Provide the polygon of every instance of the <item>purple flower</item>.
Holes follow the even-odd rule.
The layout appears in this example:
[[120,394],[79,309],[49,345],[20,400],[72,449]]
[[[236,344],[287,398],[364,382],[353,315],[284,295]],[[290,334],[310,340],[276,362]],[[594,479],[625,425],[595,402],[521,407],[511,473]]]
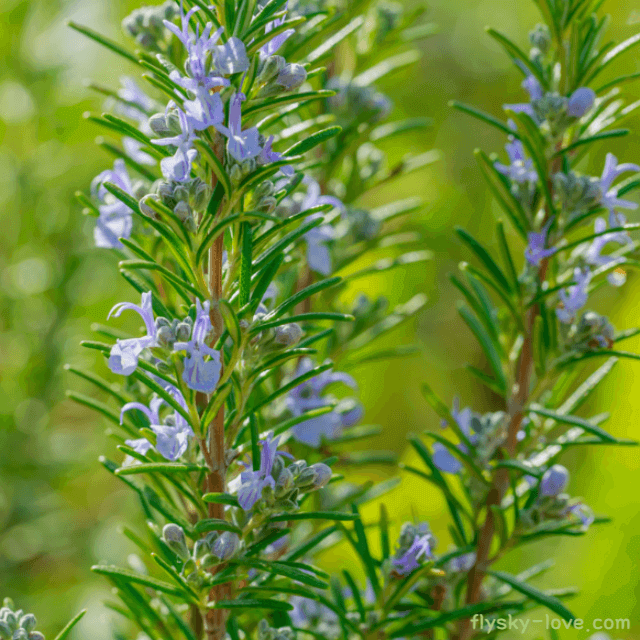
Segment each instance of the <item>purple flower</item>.
[[450,560],[447,565],[447,571],[454,572],[466,573],[471,570],[476,561],[476,554],[473,552],[469,552],[455,557]]
[[[403,528],[401,535],[401,546],[396,552],[395,556],[392,561],[393,566],[396,572],[404,576],[408,575],[421,566],[419,561],[423,558],[429,559],[433,557],[432,550],[433,537],[429,531],[427,526],[423,524],[416,528],[411,526]],[[408,547],[402,545],[403,539],[409,530],[414,531],[414,535],[413,540]]]
[[540,494],[544,496],[554,497],[564,492],[569,482],[569,472],[564,466],[556,464],[549,468],[543,475],[539,485]]
[[240,478],[240,483],[237,494],[238,502],[241,507],[244,511],[250,511],[262,496],[263,489],[268,486],[274,489],[275,485],[275,479],[270,475],[277,455],[286,455],[276,449],[280,439],[280,436],[274,438],[273,432],[269,432],[265,440],[259,441],[262,446],[261,450],[260,467],[257,471],[249,470],[241,473]]
[[[141,455],[146,456],[149,450],[153,448],[152,444],[145,438],[138,439],[131,439],[125,440],[125,444]],[[123,461],[122,466],[128,466],[140,464],[140,462],[128,454]]]
[[132,210],[108,191],[104,186],[105,181],[112,183],[132,196],[132,185],[123,159],[116,159],[113,170],[106,170],[99,174],[92,182],[91,188],[92,194],[100,203],[98,207],[99,214],[94,231],[94,240],[97,247],[104,248],[119,248],[123,246],[119,238],[130,238],[133,223],[132,216]]
[[[613,242],[621,244],[628,244],[632,241],[627,232],[619,231],[604,234],[594,239],[585,252],[585,258],[589,264],[602,267],[623,263],[624,257],[616,257],[609,255],[603,255],[602,251],[606,245]],[[621,286],[626,280],[626,274],[621,269],[618,269],[608,274],[608,280],[614,286]],[[607,228],[607,224],[603,218],[598,218],[595,222],[594,229],[595,233],[603,233]],[[622,225],[626,223],[626,220],[622,214],[618,214],[618,220]]]
[[228,138],[227,148],[229,153],[238,163],[258,156],[261,152],[258,128],[252,127],[242,131],[241,116],[241,104],[246,98],[244,94],[238,92],[232,96],[229,107],[228,128],[221,125],[218,126],[219,131]]
[[570,96],[567,107],[567,112],[569,116],[579,118],[583,116],[592,108],[596,98],[596,94],[592,89],[585,87],[580,87]]
[[[307,242],[307,261],[311,269],[323,275],[329,275],[332,270],[331,256],[326,243],[334,238],[334,228],[329,224],[316,227],[307,232],[304,236]],[[302,211],[325,204],[330,204],[344,213],[345,207],[339,199],[332,196],[322,195],[319,183],[307,175],[302,181],[307,187],[307,193],[300,206]],[[312,220],[322,217],[322,213],[317,213],[306,220]]]
[[551,218],[539,233],[532,232],[528,233],[528,245],[525,251],[525,256],[528,262],[538,267],[542,259],[552,256],[556,252],[557,248],[545,248],[549,229],[552,222]]
[[[307,380],[290,391],[287,397],[287,405],[294,416],[300,416],[310,410],[325,407],[330,404],[330,400],[322,395],[328,385],[338,381],[354,389],[358,389],[354,379],[347,374],[325,371],[320,374]],[[345,427],[354,424],[353,416],[333,410],[325,414],[302,422],[293,427],[293,435],[296,440],[312,447],[320,446],[322,439],[332,440],[337,438]],[[296,375],[300,376],[314,368],[313,362],[308,358],[304,358],[299,364]],[[356,415],[356,420],[360,415]]]
[[141,316],[146,326],[147,334],[140,338],[134,338],[122,340],[118,340],[111,350],[107,366],[115,373],[127,376],[136,370],[138,363],[138,358],[144,349],[156,345],[157,335],[152,306],[152,296],[151,292],[142,293],[141,306],[130,303],[120,303],[114,306],[108,315],[108,319],[112,316],[119,317],[124,310],[133,310]]
[[[210,394],[216,387],[220,378],[221,370],[220,353],[208,346],[207,341],[213,330],[209,314],[210,310],[210,304],[207,300],[203,306],[197,298],[196,303],[196,318],[192,330],[191,339],[187,342],[178,342],[174,344],[174,351],[188,351],[184,361],[183,379],[190,389]],[[210,356],[210,360],[204,361],[206,356]]]
[[138,163],[144,165],[155,165],[156,161],[154,157],[144,151],[143,150],[143,144],[139,141],[133,138],[125,137],[122,140],[125,153],[133,160]]
[[[273,150],[272,145],[274,138],[273,134],[265,141],[258,159],[261,164],[268,164],[282,160],[284,156],[280,153]],[[294,168],[290,165],[285,165],[280,168],[280,171],[285,175],[291,177],[294,173]]]
[[624,163],[619,165],[616,157],[612,154],[608,153],[605,160],[605,164],[602,175],[599,181],[599,186],[603,194],[600,201],[602,205],[609,210],[609,225],[613,227],[618,226],[622,226],[619,222],[615,209],[620,208],[634,210],[638,208],[638,204],[634,202],[617,198],[618,189],[612,187],[613,182],[622,174],[629,171],[640,172],[640,166],[632,163]]
[[594,514],[590,508],[582,502],[579,502],[568,507],[566,511],[566,515],[571,515],[580,521],[584,529],[588,529],[595,520]]
[[[178,114],[181,130],[179,134],[175,136],[151,140],[154,144],[162,146],[174,146],[178,148],[173,156],[162,158],[160,165],[163,175],[168,181],[183,182],[189,178],[192,164],[198,152],[191,148],[195,136],[192,125],[186,114],[182,110],[178,110]],[[169,102],[168,110],[171,105]]]
[[[538,81],[533,75],[529,75],[522,83],[521,85],[529,94],[530,102],[541,99],[544,95],[542,87]],[[531,103],[519,103],[517,104],[506,104],[502,106],[506,110],[510,110],[517,113],[522,112],[526,113],[535,120],[535,113]]]
[[[455,474],[459,473],[462,469],[462,463],[443,445],[439,443],[433,444],[433,454],[432,458],[436,467],[443,472]],[[468,438],[473,444],[477,439],[477,434],[472,433],[472,421],[474,414],[471,409],[467,407],[461,411],[459,409],[459,398],[455,397],[453,405],[451,415],[456,422],[460,429]],[[467,453],[468,449],[462,442],[456,446],[462,453]],[[444,428],[448,426],[444,420],[441,425]]]
[[557,306],[556,313],[561,322],[568,324],[572,323],[578,310],[586,304],[588,298],[587,287],[591,278],[591,271],[577,268],[574,271],[574,278],[576,284],[560,291],[559,295],[561,306]]
[[191,128],[196,131],[201,131],[213,126],[218,126],[224,121],[224,111],[222,102],[219,93],[211,93],[206,90],[198,90],[195,100],[184,101],[185,111]]
[[[120,419],[121,424],[125,412],[136,409],[145,414],[149,421],[151,430],[156,434],[156,449],[167,460],[174,461],[184,454],[189,444],[189,440],[193,435],[193,431],[190,426],[180,413],[176,411],[163,423],[160,417],[160,408],[167,403],[162,399],[157,397],[151,400],[149,407],[139,402],[126,403],[122,408]],[[178,389],[171,385],[165,383],[164,387],[179,403],[183,408],[187,408],[186,402]],[[152,447],[143,444],[144,439],[132,441],[126,441],[136,444],[136,450],[145,453]]]
[[[273,56],[289,37],[295,33],[294,29],[288,29],[275,36],[267,43],[260,48],[260,56],[263,57]],[[265,33],[267,34],[284,23],[286,18],[286,14],[281,17],[274,20],[268,23],[265,28]],[[284,8],[286,9],[288,3],[285,3]]]
[[525,154],[523,144],[518,140],[514,139],[504,147],[512,164],[507,165],[497,162],[494,165],[497,171],[509,177],[512,182],[523,184],[528,182],[533,185],[537,182],[538,178],[537,172],[532,168],[533,164],[531,159],[527,158]]

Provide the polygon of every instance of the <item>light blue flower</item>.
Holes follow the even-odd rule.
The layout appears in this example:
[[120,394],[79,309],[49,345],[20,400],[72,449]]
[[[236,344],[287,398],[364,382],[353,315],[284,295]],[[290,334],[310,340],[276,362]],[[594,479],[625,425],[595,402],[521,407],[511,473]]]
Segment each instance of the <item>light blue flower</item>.
[[[417,527],[405,524],[402,529],[399,542],[399,547],[396,552],[395,556],[392,560],[392,564],[396,573],[404,576],[408,575],[421,566],[423,560],[432,558],[433,537],[425,522]],[[407,538],[413,538],[407,545]]]
[[241,473],[240,478],[240,482],[237,493],[238,502],[241,508],[245,511],[250,511],[262,496],[263,490],[267,487],[275,488],[275,481],[271,474],[275,460],[277,455],[285,455],[291,457],[286,453],[276,450],[281,437],[274,437],[273,432],[269,432],[266,439],[260,441],[261,449],[260,456],[260,466],[258,470],[248,470]]
[[620,208],[634,210],[638,208],[638,204],[632,201],[622,199],[618,198],[618,189],[612,186],[613,182],[622,174],[629,171],[640,172],[640,166],[632,163],[624,163],[619,165],[616,157],[612,154],[608,153],[605,160],[605,164],[602,175],[598,183],[603,195],[600,200],[601,204],[609,210],[609,225],[612,227],[622,226],[616,209]]
[[521,86],[528,92],[530,99],[530,103],[506,104],[502,106],[506,110],[510,110],[517,113],[522,112],[527,114],[535,120],[536,118],[534,110],[531,102],[541,99],[544,95],[542,87],[537,79],[533,75],[529,75],[522,83]]
[[578,310],[582,308],[587,303],[588,297],[587,288],[591,278],[591,272],[586,269],[575,268],[574,273],[574,279],[576,284],[560,291],[559,296],[561,305],[556,308],[556,313],[561,322],[568,324],[572,323]]
[[[259,162],[262,164],[268,164],[282,160],[284,157],[282,153],[277,152],[272,149],[272,145],[274,138],[273,134],[266,139],[259,156]],[[280,168],[280,171],[287,176],[293,176],[294,170],[291,165],[285,165]]]
[[107,366],[115,373],[127,376],[136,370],[138,363],[138,359],[143,350],[156,345],[157,341],[157,330],[155,325],[152,304],[152,296],[151,292],[142,293],[141,306],[130,303],[120,303],[114,306],[108,316],[108,320],[111,316],[119,317],[124,310],[133,310],[141,316],[145,324],[147,334],[140,338],[134,338],[122,340],[118,340],[111,350]]
[[551,218],[545,225],[540,232],[532,232],[528,233],[528,245],[525,251],[525,256],[528,262],[533,265],[539,266],[541,261],[545,258],[552,256],[557,250],[556,248],[546,248],[547,238],[548,232],[552,222]]
[[[307,242],[307,261],[310,268],[314,271],[326,276],[332,272],[332,264],[331,255],[326,243],[336,237],[332,225],[326,224],[315,227],[306,233],[304,237]],[[336,197],[321,194],[321,189],[319,183],[310,177],[306,175],[302,182],[307,188],[307,193],[300,206],[302,211],[325,204],[330,204],[344,213],[345,208],[342,202]],[[308,216],[307,221],[321,218],[323,214],[319,213]]]
[[532,168],[533,164],[532,160],[526,157],[523,145],[519,140],[514,139],[504,146],[511,162],[508,166],[498,162],[494,165],[497,171],[508,177],[513,182],[521,184],[528,183],[532,185],[537,182],[538,178],[537,172]]
[[[331,399],[323,396],[326,387],[335,382],[340,382],[356,390],[358,385],[349,374],[325,371],[320,374],[307,380],[290,391],[287,397],[287,406],[294,416],[300,416],[310,410],[325,407],[331,405]],[[319,447],[323,439],[330,440],[338,438],[345,427],[351,426],[359,420],[362,412],[357,410],[344,414],[334,409],[326,414],[303,421],[292,428],[294,438],[298,441],[313,447]],[[313,369],[314,365],[311,359],[305,357],[300,363],[296,372],[297,377]]]
[[541,496],[555,497],[564,492],[569,482],[569,472],[563,465],[555,464],[544,473],[540,482],[539,489]]
[[128,194],[132,196],[132,184],[123,159],[116,159],[113,170],[106,170],[99,174],[92,182],[91,188],[92,194],[100,203],[98,207],[99,214],[94,231],[94,240],[97,247],[104,248],[123,248],[120,238],[129,238],[133,227],[132,210],[125,204],[113,196],[104,186],[105,181],[112,183]]
[[[624,257],[617,257],[605,254],[602,254],[603,249],[610,243],[628,244],[632,242],[630,236],[625,231],[618,231],[605,234],[595,238],[585,251],[585,258],[589,264],[600,267],[604,267],[622,263],[625,261]],[[626,273],[620,269],[616,269],[607,276],[610,283],[614,286],[621,286],[626,280]],[[594,229],[595,233],[603,233],[607,228],[606,222],[602,217],[595,220]],[[626,222],[625,217],[621,214],[617,214],[618,222],[623,226]]]
[[[260,48],[260,57],[266,57],[274,55],[289,37],[295,33],[294,29],[288,29],[273,37],[272,39]],[[286,18],[286,13],[281,17],[276,19],[268,23],[265,28],[266,35],[284,23]],[[282,7],[286,10],[288,2]]]
[[262,150],[260,145],[258,128],[253,127],[243,130],[241,120],[241,104],[247,98],[243,93],[237,92],[231,98],[229,107],[228,128],[221,125],[217,127],[220,132],[228,138],[227,149],[230,155],[238,162],[242,162],[249,159],[254,158],[260,154]]
[[[436,442],[433,446],[433,454],[432,459],[436,467],[442,472],[456,474],[462,470],[462,463],[443,445]],[[477,434],[473,432],[472,425],[472,421],[475,415],[469,407],[460,410],[459,405],[460,403],[459,398],[455,397],[452,405],[451,416],[456,422],[461,431],[465,434],[471,443],[474,445],[478,438]],[[461,443],[456,446],[462,452],[467,454],[468,450],[465,444]],[[442,421],[441,425],[444,429],[448,426],[447,422]]]
[[[156,449],[167,460],[174,461],[183,455],[188,447],[189,441],[194,434],[190,426],[177,410],[167,419],[163,422],[160,417],[160,409],[166,403],[163,399],[155,397],[151,401],[149,407],[139,402],[132,402],[125,404],[122,408],[120,418],[121,424],[125,412],[135,409],[141,411],[149,420],[150,428],[156,435]],[[187,409],[186,403],[181,393],[172,385],[164,383],[164,387],[179,403],[183,408]],[[143,444],[144,439],[134,440],[125,442],[144,455],[152,446]]]
[[[192,147],[195,136],[192,125],[183,110],[177,110],[181,131],[177,135],[160,139],[153,139],[152,142],[157,145],[164,146],[176,146],[176,153],[172,156],[163,158],[160,164],[163,175],[167,181],[184,182],[190,177],[191,165],[195,158],[197,153]],[[168,104],[167,110],[172,106],[172,102]]]
[[596,97],[596,93],[591,89],[587,87],[581,87],[576,89],[570,97],[567,106],[567,115],[578,118],[583,116],[593,107]]
[[[184,360],[183,379],[190,389],[210,394],[217,386],[221,373],[221,365],[220,352],[215,350],[208,346],[207,341],[214,330],[210,319],[210,303],[206,300],[203,306],[197,298],[196,303],[196,317],[192,330],[191,339],[187,342],[175,342],[173,351],[186,351],[187,355]],[[205,361],[206,356],[210,359]]]

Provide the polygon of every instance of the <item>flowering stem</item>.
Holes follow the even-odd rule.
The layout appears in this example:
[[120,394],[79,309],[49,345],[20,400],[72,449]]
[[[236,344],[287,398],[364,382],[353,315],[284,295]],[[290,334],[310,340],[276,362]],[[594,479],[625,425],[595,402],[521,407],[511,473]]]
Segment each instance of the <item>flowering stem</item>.
[[[223,493],[225,489],[226,463],[225,456],[224,403],[208,426],[208,460],[210,467],[206,480],[205,491],[215,493]],[[217,316],[217,305],[222,295],[222,262],[224,246],[222,233],[209,247],[208,268],[209,291],[213,301],[211,315],[212,325],[217,328],[219,324]],[[221,640],[225,637],[226,631],[227,611],[220,609],[210,609],[206,612],[205,629],[209,640]],[[230,583],[214,585],[209,594],[209,602],[216,602],[230,597],[231,587]],[[215,519],[224,520],[224,504],[208,503],[208,516]],[[214,147],[214,153],[222,161],[223,148],[217,143]],[[212,189],[216,187],[217,179],[214,173],[212,180]],[[216,572],[217,567],[213,567],[212,573]],[[216,215],[220,213],[220,207]]]

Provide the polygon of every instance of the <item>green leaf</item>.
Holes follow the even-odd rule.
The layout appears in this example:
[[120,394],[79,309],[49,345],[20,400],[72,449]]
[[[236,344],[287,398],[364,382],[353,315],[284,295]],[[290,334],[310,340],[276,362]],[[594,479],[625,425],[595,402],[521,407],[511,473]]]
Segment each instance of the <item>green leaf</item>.
[[617,439],[587,420],[576,416],[559,413],[552,411],[536,405],[529,407],[528,411],[552,419],[557,422],[579,427],[599,437],[603,440],[616,443]]
[[226,493],[207,493],[202,496],[203,501],[209,503],[223,504],[237,507],[239,506],[236,497]]
[[77,403],[95,410],[111,421],[118,425],[120,424],[120,416],[105,404],[98,401],[88,396],[71,391],[67,391],[66,396]]
[[565,153],[570,152],[584,145],[612,138],[624,137],[630,133],[630,129],[614,129],[583,138],[581,138],[556,152],[554,157],[558,157]]
[[242,245],[241,266],[240,264],[239,301],[240,305],[244,305],[248,303],[250,299],[250,288],[252,268],[252,232],[250,223],[244,222],[241,227]]
[[453,417],[449,409],[425,381],[422,385],[422,393],[428,403],[436,413],[454,432],[469,450],[473,451],[474,448],[467,435],[462,430],[458,424],[457,420]]
[[456,233],[471,250],[474,254],[482,263],[492,276],[498,285],[507,293],[513,293],[513,289],[511,284],[495,261],[493,259],[488,251],[472,236],[462,228],[457,228]]
[[307,53],[306,60],[308,62],[314,62],[320,59],[325,55],[333,51],[337,44],[338,44],[352,33],[361,27],[364,23],[364,16],[358,16],[347,25],[324,41],[321,45],[308,54]]
[[289,603],[278,600],[269,599],[243,598],[240,597],[234,600],[220,600],[214,603],[207,604],[207,608],[214,609],[226,609],[230,610],[245,609],[255,609],[279,611],[292,611],[294,607]]
[[494,577],[508,584],[516,590],[531,599],[549,609],[567,621],[573,621],[575,617],[558,599],[539,590],[524,582],[519,581],[516,577],[506,573],[498,571],[489,571],[488,573]]
[[485,354],[493,371],[502,394],[506,394],[507,383],[504,371],[497,347],[474,315],[463,305],[459,305],[458,310],[463,319],[477,339]]
[[78,24],[72,21],[68,21],[67,25],[76,31],[95,41],[115,53],[136,64],[141,64],[137,57],[114,42],[89,28]]
[[358,509],[356,505],[352,504],[352,512],[356,515],[358,519],[354,521],[354,531],[356,536],[356,540],[354,547],[363,562],[366,573],[375,593],[379,596],[381,589],[376,566],[371,555],[363,523],[362,523]]
[[242,342],[242,333],[239,321],[233,309],[227,300],[219,300],[219,309],[224,321],[225,326],[236,347],[240,346]]
[[234,562],[237,564],[253,568],[276,575],[281,575],[309,586],[320,589],[327,589],[328,586],[326,582],[317,578],[302,570],[283,562],[265,561],[252,558],[242,558]]
[[428,118],[411,118],[401,121],[383,124],[377,127],[370,132],[369,139],[373,142],[383,140],[393,136],[401,134],[418,129],[423,129],[431,126],[432,120]]
[[594,70],[588,79],[585,84],[589,83],[603,70],[614,60],[623,53],[640,43],[640,32],[624,41],[606,54],[602,60],[601,64]]
[[140,574],[133,571],[109,565],[95,565],[91,567],[92,571],[98,574],[125,580],[126,582],[139,584],[161,592],[176,596],[184,596],[184,591],[174,585],[149,576]]
[[459,102],[454,100],[449,102],[449,106],[455,108],[484,122],[500,130],[508,135],[518,138],[520,137],[518,133],[511,130],[507,124],[488,114],[476,108]]
[[289,521],[306,520],[321,520],[344,521],[353,521],[359,518],[358,514],[351,513],[335,512],[328,511],[326,512],[305,512],[285,514],[274,516],[270,518],[270,521],[275,522]]
[[224,188],[226,195],[230,196],[233,191],[230,180],[221,162],[210,147],[205,142],[198,138],[196,138],[194,144],[199,151],[204,155],[209,162],[212,170]]
[[289,156],[302,155],[319,145],[337,135],[342,131],[342,127],[338,126],[333,126],[314,133],[293,145],[282,154],[286,157]]
[[524,65],[539,82],[543,87],[547,86],[546,80],[539,66],[524,52],[514,43],[501,33],[492,28],[487,28],[486,31],[488,35],[495,39],[507,52],[510,56]]
[[[324,90],[301,92],[290,95],[281,96],[258,101],[252,101],[250,105],[244,110],[243,115],[249,116],[264,110],[279,108],[286,105],[294,103],[302,105],[313,101],[326,99],[335,95],[335,91],[322,89]],[[287,157],[291,158],[291,154]]]
[[198,521],[194,526],[194,533],[204,533],[212,531],[227,531],[237,533],[238,535],[242,535],[242,530],[238,527],[227,521],[213,518]]
[[392,56],[384,60],[353,78],[352,83],[357,86],[364,87],[372,85],[386,75],[401,68],[412,64],[418,61],[422,54],[416,50],[410,50],[405,52]]
[[351,322],[355,320],[354,316],[350,314],[339,313],[335,312],[310,312],[284,318],[280,318],[276,320],[269,320],[257,323],[251,330],[251,333],[257,333],[270,328],[292,323],[299,323],[326,320],[336,322]]
[[138,474],[159,472],[164,473],[188,473],[196,471],[201,472],[207,470],[207,467],[200,465],[183,463],[151,462],[122,467],[116,471],[116,475],[134,475]]
[[73,628],[82,618],[86,613],[88,609],[84,609],[75,616],[59,633],[55,638],[55,640],[65,640]]

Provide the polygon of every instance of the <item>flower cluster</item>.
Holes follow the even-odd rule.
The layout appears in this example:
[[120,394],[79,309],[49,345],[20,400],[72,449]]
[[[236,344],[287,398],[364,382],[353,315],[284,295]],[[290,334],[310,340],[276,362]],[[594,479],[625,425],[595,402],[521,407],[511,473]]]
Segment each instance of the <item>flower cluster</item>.
[[405,523],[402,527],[400,534],[396,551],[392,561],[393,571],[401,576],[406,576],[410,574],[426,562],[433,559],[433,553],[435,542],[427,523],[422,523],[417,526],[410,523]]
[[[316,417],[301,421],[292,428],[293,435],[296,440],[312,447],[319,447],[323,442],[337,439],[344,428],[354,425],[360,420],[362,413],[361,407],[348,400],[338,404],[328,412]],[[351,376],[345,373],[326,371],[307,380],[291,390],[287,397],[287,407],[296,418],[309,411],[326,407],[331,407],[334,403],[330,396],[325,395],[325,388],[334,383],[341,383],[353,389],[357,389],[357,384]],[[313,362],[308,358],[303,358],[298,366],[295,377],[300,377],[313,369]]]
[[298,509],[298,497],[302,494],[317,490],[325,486],[331,478],[331,469],[323,463],[316,463],[309,466],[302,460],[297,460],[286,466],[285,458],[293,459],[292,455],[277,449],[280,439],[271,432],[260,443],[260,464],[257,470],[248,468],[240,473],[237,488],[238,503],[245,512],[256,511],[261,514],[294,512]]
[[6,598],[0,611],[0,637],[3,640],[44,640],[44,635],[36,630],[37,622],[36,617],[30,613],[25,613],[21,610],[15,610],[15,606],[11,600]]
[[157,348],[167,352],[186,352],[183,362],[182,378],[190,389],[210,394],[217,385],[220,378],[221,369],[220,354],[208,345],[215,333],[210,317],[210,301],[202,303],[196,298],[195,321],[189,315],[182,321],[171,321],[163,317],[154,318],[151,292],[142,293],[141,306],[130,303],[119,303],[110,311],[109,316],[119,317],[124,310],[132,310],[139,314],[145,323],[146,335],[140,338],[118,340],[111,350],[109,360],[109,367],[115,373],[128,376],[134,373],[138,366],[139,358],[145,349]]

